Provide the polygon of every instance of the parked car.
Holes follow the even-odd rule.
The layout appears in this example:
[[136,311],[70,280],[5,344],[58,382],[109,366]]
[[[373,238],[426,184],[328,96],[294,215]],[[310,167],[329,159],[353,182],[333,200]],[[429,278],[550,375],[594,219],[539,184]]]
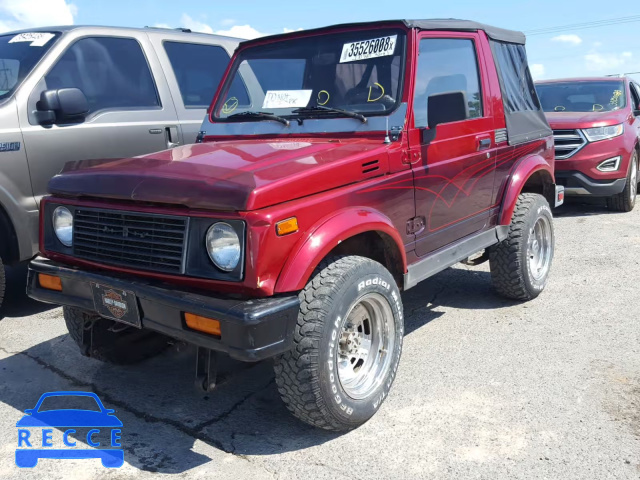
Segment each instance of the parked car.
[[540,82],[536,84],[541,103],[554,133],[556,156],[556,177],[559,184],[565,186],[567,195],[587,195],[606,197],[607,206],[614,211],[629,212],[635,207],[638,181],[638,162],[640,130],[640,87],[627,77],[602,77],[553,80]]
[[42,201],[42,258],[30,263],[28,292],[34,299],[63,305],[68,330],[85,355],[114,363],[138,361],[165,348],[165,335],[198,345],[197,379],[206,389],[215,385],[215,351],[249,362],[274,357],[276,380],[282,399],[295,416],[314,426],[335,430],[351,430],[371,418],[387,395],[398,368],[404,331],[401,291],[462,260],[489,261],[496,291],[507,297],[526,301],[538,296],[546,286],[555,246],[551,205],[561,203],[562,188],[554,185],[553,139],[528,72],[523,34],[460,20],[379,21],[337,26],[264,38],[240,44],[204,123],[203,142],[129,160],[76,162],[50,181],[51,196]]
[[37,253],[38,207],[50,178],[59,172],[65,162],[85,159],[129,157],[194,142],[214,92],[238,43],[236,39],[167,29],[142,29],[73,26],[43,28],[0,35],[0,123],[4,126],[0,136],[0,306],[4,291],[4,265],[32,258]]

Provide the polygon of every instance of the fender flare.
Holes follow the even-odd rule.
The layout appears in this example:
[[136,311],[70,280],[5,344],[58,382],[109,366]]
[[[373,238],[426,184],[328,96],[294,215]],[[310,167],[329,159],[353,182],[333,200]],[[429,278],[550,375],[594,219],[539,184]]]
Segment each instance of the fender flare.
[[275,293],[298,291],[303,289],[316,268],[325,257],[338,245],[345,240],[359,234],[372,231],[384,233],[394,241],[402,258],[402,271],[406,273],[407,265],[406,254],[402,238],[390,219],[383,214],[376,210],[364,207],[357,207],[342,210],[322,219],[301,238],[293,249],[278,278],[275,288]]
[[526,184],[533,174],[541,171],[548,174],[552,182],[555,182],[554,172],[552,167],[541,155],[530,155],[523,158],[518,162],[513,171],[507,184],[503,199],[499,222],[500,225],[509,225],[511,221],[519,195]]

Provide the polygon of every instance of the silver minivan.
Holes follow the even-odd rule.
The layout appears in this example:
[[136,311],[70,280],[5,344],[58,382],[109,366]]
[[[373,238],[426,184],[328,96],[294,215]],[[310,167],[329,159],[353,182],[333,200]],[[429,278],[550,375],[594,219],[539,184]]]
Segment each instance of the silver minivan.
[[72,26],[34,29],[0,35],[0,306],[3,298],[5,280],[3,266],[31,258],[38,252],[38,210],[40,198],[46,194],[48,181],[69,161],[88,159],[129,157],[161,150],[195,141],[210,101],[238,43],[237,39],[180,30],[147,28],[141,29],[102,27]]

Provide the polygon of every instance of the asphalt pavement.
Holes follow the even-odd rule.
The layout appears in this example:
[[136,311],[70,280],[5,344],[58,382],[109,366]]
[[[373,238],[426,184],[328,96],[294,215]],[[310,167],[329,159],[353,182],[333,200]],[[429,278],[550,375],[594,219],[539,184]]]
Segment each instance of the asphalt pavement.
[[[278,397],[270,362],[248,365],[226,359],[221,366],[222,383],[208,395],[194,389],[194,349],[178,344],[159,356],[131,367],[115,367],[82,357],[66,332],[61,309],[33,302],[24,296],[24,268],[11,269],[6,303],[0,315],[0,393],[0,478],[145,478],[160,474],[175,478],[259,479],[264,478],[341,478],[616,479],[640,479],[640,320],[638,315],[640,292],[640,208],[629,214],[610,213],[596,201],[591,204],[572,203],[556,211],[556,253],[547,290],[536,301],[521,303],[504,300],[492,293],[488,265],[450,268],[402,295],[407,321],[403,355],[394,387],[378,414],[364,426],[345,435],[311,429],[290,416]],[[78,390],[95,392],[124,424],[122,431],[125,465],[118,469],[105,469],[98,460],[41,460],[34,469],[18,469],[13,461],[17,443],[17,422],[45,391]]]

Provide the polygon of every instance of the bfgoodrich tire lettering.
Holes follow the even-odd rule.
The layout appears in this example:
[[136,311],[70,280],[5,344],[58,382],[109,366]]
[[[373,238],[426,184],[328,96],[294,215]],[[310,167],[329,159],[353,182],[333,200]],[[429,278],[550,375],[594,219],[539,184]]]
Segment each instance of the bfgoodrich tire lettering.
[[[341,431],[353,429],[370,419],[379,408],[388,394],[395,377],[401,354],[404,323],[400,293],[392,276],[381,264],[366,258],[356,256],[334,257],[324,262],[311,280],[300,294],[301,306],[294,334],[294,349],[275,359],[276,382],[283,401],[294,415],[306,423],[325,429]],[[392,341],[388,343],[390,350],[385,352],[370,350],[371,359],[380,358],[384,362],[382,370],[373,369],[380,374],[368,387],[361,389],[346,387],[347,382],[339,371],[339,360],[346,358],[343,353],[350,334],[344,328],[348,317],[350,326],[355,322],[352,317],[354,308],[360,308],[363,300],[377,302],[392,315],[384,321]]]
[[[493,285],[498,293],[508,298],[519,300],[530,300],[537,297],[544,289],[548,281],[548,277],[553,257],[555,243],[552,214],[547,201],[542,195],[530,193],[524,193],[519,195],[512,219],[507,238],[490,249],[490,266]],[[536,258],[543,259],[539,263]]]

